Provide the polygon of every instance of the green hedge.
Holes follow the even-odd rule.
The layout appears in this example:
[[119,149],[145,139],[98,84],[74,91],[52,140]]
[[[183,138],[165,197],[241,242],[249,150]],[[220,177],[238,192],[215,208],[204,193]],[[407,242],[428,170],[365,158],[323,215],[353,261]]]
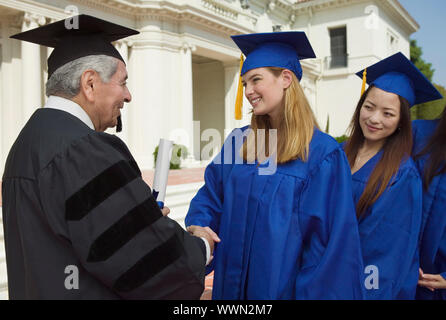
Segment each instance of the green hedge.
[[347,135],[343,135],[339,137],[334,137],[338,143],[341,143],[347,140],[348,136]]
[[[188,151],[186,146],[183,145],[173,144],[171,161],[170,164],[170,169],[180,169],[181,167],[181,159],[185,159],[188,155]],[[156,163],[158,151],[158,145],[153,153],[154,157],[154,166],[156,169]]]
[[446,104],[446,89],[440,85],[434,84],[438,91],[443,95],[443,99],[438,100],[413,106],[411,109],[411,114],[412,120],[419,119],[427,119],[429,120],[438,118],[442,112]]

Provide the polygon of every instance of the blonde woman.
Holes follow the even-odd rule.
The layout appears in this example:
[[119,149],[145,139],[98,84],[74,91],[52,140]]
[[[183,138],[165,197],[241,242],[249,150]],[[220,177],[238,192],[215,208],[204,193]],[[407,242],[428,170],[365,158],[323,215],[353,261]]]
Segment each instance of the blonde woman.
[[226,140],[221,152],[207,168],[205,174],[205,184],[198,192],[192,201],[186,219],[189,232],[208,231],[219,242],[215,248],[213,261],[207,272],[214,271],[213,299],[359,299],[363,297],[361,276],[363,271],[358,232],[352,195],[349,165],[344,153],[334,139],[319,131],[316,121],[299,82],[302,76],[302,70],[299,59],[315,57],[312,48],[303,32],[283,32],[234,36],[233,39],[247,57],[241,72],[246,97],[252,106],[251,126],[235,130]]

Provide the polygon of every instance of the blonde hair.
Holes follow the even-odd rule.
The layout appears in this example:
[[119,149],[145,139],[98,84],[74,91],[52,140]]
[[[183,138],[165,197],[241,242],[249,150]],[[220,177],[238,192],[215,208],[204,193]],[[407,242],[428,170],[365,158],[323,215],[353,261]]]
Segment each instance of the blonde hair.
[[[291,72],[293,80],[285,92],[285,101],[280,126],[277,130],[277,146],[276,163],[285,163],[292,160],[299,159],[303,161],[307,160],[309,152],[309,145],[311,141],[315,127],[319,129],[317,122],[299,81],[293,72]],[[263,154],[268,157],[273,155],[274,151],[269,148],[271,123],[268,115],[258,115],[252,114],[251,123],[251,130],[240,151],[243,159],[249,162],[254,162],[255,159],[259,160],[259,155]],[[269,67],[267,69],[276,77],[280,76],[284,69]],[[259,145],[257,141],[262,130],[258,129],[265,129],[265,143]]]

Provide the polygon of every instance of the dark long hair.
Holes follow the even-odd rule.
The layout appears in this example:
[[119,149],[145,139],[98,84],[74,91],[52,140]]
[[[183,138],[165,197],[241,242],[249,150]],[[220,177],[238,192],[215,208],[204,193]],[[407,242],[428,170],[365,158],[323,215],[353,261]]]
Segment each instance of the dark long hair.
[[[400,120],[397,128],[393,134],[386,138],[383,148],[383,154],[380,160],[372,172],[365,188],[356,206],[357,216],[359,219],[367,210],[382,194],[390,183],[392,178],[397,172],[402,161],[410,155],[412,147],[412,132],[410,116],[410,103],[404,98],[399,95],[400,105]],[[364,93],[361,97],[358,103],[350,125],[350,135],[346,143],[345,150],[350,166],[354,166],[358,152],[365,140],[359,121],[361,108],[369,92],[375,86],[371,85]]]
[[425,166],[423,176],[423,186],[427,189],[435,176],[441,174],[446,173],[446,107],[442,113],[441,117],[436,129],[424,148],[423,148],[421,152],[414,157],[417,159],[424,155],[429,154],[428,159]]

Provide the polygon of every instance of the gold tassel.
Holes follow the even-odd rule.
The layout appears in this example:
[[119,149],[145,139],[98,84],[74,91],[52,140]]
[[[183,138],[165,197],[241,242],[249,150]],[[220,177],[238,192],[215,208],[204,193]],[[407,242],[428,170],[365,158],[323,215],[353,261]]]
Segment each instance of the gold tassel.
[[242,115],[243,95],[243,87],[241,75],[242,66],[244,61],[243,54],[241,54],[240,61],[239,79],[237,91],[235,106],[235,118],[236,120],[240,120],[242,119]]
[[364,69],[362,82],[361,93],[361,98],[362,96],[365,91],[366,80],[367,74],[367,69],[368,68]]

